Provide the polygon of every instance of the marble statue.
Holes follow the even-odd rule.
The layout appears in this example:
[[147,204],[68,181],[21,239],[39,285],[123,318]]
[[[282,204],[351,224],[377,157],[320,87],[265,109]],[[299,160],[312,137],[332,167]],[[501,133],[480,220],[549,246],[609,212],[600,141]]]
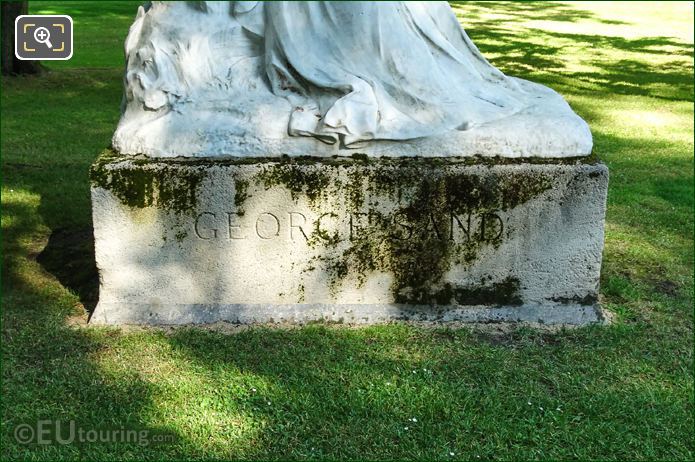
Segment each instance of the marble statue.
[[153,2],[139,9],[125,44],[126,63],[125,90],[121,119],[113,139],[114,148],[125,154],[144,154],[155,157],[190,157],[310,155],[316,156],[351,155],[356,152],[374,156],[444,156],[562,157],[590,155],[593,141],[588,126],[556,92],[544,86],[503,74],[487,61],[465,33],[447,2],[270,2],[236,1],[228,2]]

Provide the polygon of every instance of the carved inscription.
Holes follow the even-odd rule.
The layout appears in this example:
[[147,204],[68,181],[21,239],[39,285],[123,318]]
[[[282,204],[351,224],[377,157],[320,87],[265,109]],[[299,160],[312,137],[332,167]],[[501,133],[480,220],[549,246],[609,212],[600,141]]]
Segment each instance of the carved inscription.
[[404,215],[395,214],[384,224],[383,217],[368,213],[356,212],[343,216],[330,212],[310,218],[311,214],[298,211],[288,212],[264,212],[251,216],[247,214],[240,215],[235,212],[202,212],[198,214],[193,223],[194,234],[197,239],[209,241],[216,240],[244,240],[251,239],[266,240],[283,239],[292,242],[302,241],[307,242],[314,236],[320,240],[355,240],[367,237],[386,228],[388,237],[395,240],[447,240],[455,242],[467,242],[473,240],[479,242],[493,242],[504,238],[505,222],[498,211],[475,214],[429,214],[417,223],[410,222]]

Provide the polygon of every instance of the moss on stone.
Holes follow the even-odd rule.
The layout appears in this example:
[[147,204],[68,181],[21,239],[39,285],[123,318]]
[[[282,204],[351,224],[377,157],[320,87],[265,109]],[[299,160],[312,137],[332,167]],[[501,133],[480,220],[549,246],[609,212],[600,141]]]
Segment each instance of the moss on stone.
[[563,304],[576,304],[584,306],[592,306],[598,304],[598,296],[591,294],[582,297],[577,295],[570,297],[555,297],[550,300]]
[[295,200],[301,195],[305,195],[309,199],[310,203],[315,203],[320,196],[326,193],[328,188],[331,183],[331,177],[322,170],[314,166],[302,166],[295,163],[280,163],[271,165],[264,165],[261,171],[256,175],[255,179],[263,184],[266,189],[276,186],[282,186],[289,190]]
[[126,206],[135,208],[154,207],[179,213],[194,211],[197,199],[197,190],[205,175],[204,168],[200,167],[191,168],[175,164],[143,162],[139,159],[133,159],[123,156],[115,158],[106,155],[94,163],[90,172],[91,181],[93,185],[108,190],[113,194]]
[[234,202],[236,210],[236,214],[242,217],[245,213],[244,206],[245,201],[249,196],[248,192],[249,182],[248,180],[239,178],[235,178],[234,181],[235,187]]
[[249,184],[248,180],[239,179],[235,179],[235,191],[234,202],[236,207],[241,207],[245,201],[249,197],[247,192]]
[[339,218],[338,215],[332,212],[327,212],[320,215],[315,222],[311,233],[308,237],[307,243],[311,248],[321,244],[326,247],[335,247],[340,241],[340,235],[337,230],[332,233],[326,230],[321,228],[321,221],[324,217]]
[[[353,238],[345,251],[323,255],[331,285],[336,285],[351,272],[363,283],[370,272],[379,271],[391,273],[394,277],[392,291],[395,299],[416,301],[426,297],[442,299],[441,289],[435,290],[453,264],[469,264],[474,261],[481,246],[486,245],[499,246],[503,236],[470,236],[462,242],[451,240],[453,215],[477,214],[481,216],[500,210],[509,210],[537,196],[552,186],[552,180],[548,175],[538,172],[505,171],[501,172],[472,172],[468,169],[452,168],[443,169],[436,165],[420,162],[407,164],[379,164],[350,169],[346,174],[349,179],[344,192],[349,211],[367,216],[371,233]],[[372,198],[388,196],[398,206],[390,213],[381,212]],[[455,300],[470,298],[475,294],[457,289]],[[393,231],[400,227],[400,236]],[[508,301],[512,300],[510,295],[503,298]]]
[[175,236],[174,236],[177,242],[180,243],[188,236],[188,232],[184,230],[181,229],[176,232]]
[[116,152],[112,149],[105,149],[95,162],[104,163],[129,159],[135,161],[140,165],[151,164],[181,164],[191,166],[218,166],[270,164],[311,165],[319,164],[351,166],[356,164],[365,165],[406,165],[410,164],[431,165],[482,165],[487,166],[532,164],[537,165],[573,165],[584,164],[593,165],[601,162],[596,152],[586,156],[554,158],[542,157],[527,157],[513,158],[493,156],[441,157],[372,157],[362,153],[348,153],[344,156],[320,157],[311,156],[253,157],[238,157],[232,156],[155,158],[143,155],[123,155]]
[[449,283],[445,283],[441,289],[431,288],[427,290],[423,288],[405,293],[399,293],[395,303],[419,305],[449,305],[453,304],[467,306],[485,305],[490,306],[518,306],[524,304],[519,294],[520,283],[518,279],[510,277],[500,282],[487,285],[482,280],[478,286],[464,287],[453,286]]

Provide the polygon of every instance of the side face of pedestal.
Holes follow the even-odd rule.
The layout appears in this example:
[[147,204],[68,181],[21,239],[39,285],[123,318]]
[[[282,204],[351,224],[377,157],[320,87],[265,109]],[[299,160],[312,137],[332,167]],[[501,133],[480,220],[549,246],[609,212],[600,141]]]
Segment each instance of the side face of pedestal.
[[437,321],[520,321],[579,324],[599,321],[597,305],[608,175],[606,166],[594,160],[541,163],[404,159],[248,160],[153,160],[103,155],[92,168],[92,200],[97,263],[101,282],[99,303],[90,322],[112,324],[182,324],[227,321],[236,323],[331,321],[370,323],[401,319]]

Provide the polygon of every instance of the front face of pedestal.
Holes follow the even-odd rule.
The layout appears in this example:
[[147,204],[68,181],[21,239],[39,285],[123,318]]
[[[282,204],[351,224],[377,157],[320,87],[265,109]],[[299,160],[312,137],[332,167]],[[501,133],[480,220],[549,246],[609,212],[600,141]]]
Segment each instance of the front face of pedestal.
[[438,321],[522,321],[581,324],[598,320],[596,306],[603,242],[603,228],[608,175],[605,165],[593,162],[496,163],[447,160],[266,160],[220,161],[146,160],[129,157],[102,157],[92,169],[92,194],[97,263],[101,281],[100,300],[91,322],[101,323],[174,324],[229,322],[303,322],[319,320],[366,323],[403,319]]

